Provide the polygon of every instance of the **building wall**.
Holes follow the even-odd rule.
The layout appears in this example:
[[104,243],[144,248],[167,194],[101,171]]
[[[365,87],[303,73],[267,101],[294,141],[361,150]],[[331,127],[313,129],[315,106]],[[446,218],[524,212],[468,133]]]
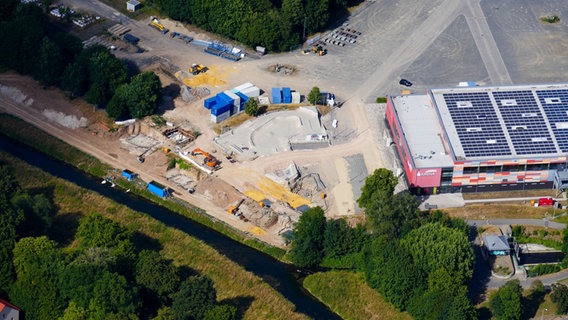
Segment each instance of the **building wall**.
[[403,137],[403,133],[395,111],[392,105],[392,99],[388,98],[385,116],[400,160],[402,162],[408,183],[411,188],[430,188],[439,186],[442,172],[441,168],[422,168],[418,169],[414,167],[414,164],[410,155],[409,149]]
[[5,320],[19,320],[19,311],[14,309],[7,306],[5,306],[0,313],[0,319]]

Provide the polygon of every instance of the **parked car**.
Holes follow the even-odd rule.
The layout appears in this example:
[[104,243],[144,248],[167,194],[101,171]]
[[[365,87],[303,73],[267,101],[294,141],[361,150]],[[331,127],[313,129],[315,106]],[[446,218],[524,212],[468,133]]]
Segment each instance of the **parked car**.
[[405,79],[401,79],[399,82],[399,84],[407,87],[411,87],[412,85],[413,84],[409,81]]

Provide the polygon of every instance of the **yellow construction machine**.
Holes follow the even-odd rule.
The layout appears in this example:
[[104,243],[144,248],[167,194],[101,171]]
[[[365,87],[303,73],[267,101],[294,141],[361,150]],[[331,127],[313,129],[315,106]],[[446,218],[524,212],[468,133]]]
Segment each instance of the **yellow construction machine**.
[[189,72],[194,75],[197,75],[201,73],[205,73],[207,71],[207,67],[204,66],[199,64],[191,64],[193,65],[189,68]]
[[242,203],[246,200],[243,198],[234,206],[230,206],[227,211],[228,211],[229,214],[235,215],[237,212]]
[[325,49],[321,46],[317,46],[315,44],[312,48],[312,52],[318,54],[319,56],[323,56],[327,54],[327,49]]
[[156,29],[162,33],[165,34],[170,31],[169,30],[159,22],[159,20],[153,17],[151,17],[150,26]]

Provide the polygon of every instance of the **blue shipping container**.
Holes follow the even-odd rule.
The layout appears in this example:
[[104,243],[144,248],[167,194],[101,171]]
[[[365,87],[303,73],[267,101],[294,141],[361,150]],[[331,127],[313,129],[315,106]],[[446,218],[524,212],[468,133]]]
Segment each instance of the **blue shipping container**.
[[218,104],[214,107],[211,110],[211,114],[218,116],[226,112],[231,110],[233,106],[230,102],[229,104],[224,105],[220,105]]
[[287,87],[283,87],[282,90],[282,98],[283,96],[282,102],[285,103],[291,103],[292,101],[291,89]]
[[216,98],[217,104],[222,105],[224,105],[228,103],[233,103],[233,99],[232,99],[227,95],[224,93],[222,92],[218,94],[217,93]]
[[282,103],[282,94],[280,88],[272,88],[272,103],[274,104],[278,104]]
[[240,97],[240,101],[239,110],[242,110],[244,105],[249,98],[245,95],[240,92],[236,91],[235,94]]
[[210,98],[204,100],[204,107],[209,110],[213,108],[211,107],[214,107],[217,101],[215,96]]
[[167,196],[168,188],[154,181],[152,181],[148,183],[148,188],[147,186],[148,191],[149,191],[161,197],[165,197]]
[[134,178],[135,174],[131,171],[127,169],[124,169],[122,172],[122,176],[126,178],[126,179],[130,181]]

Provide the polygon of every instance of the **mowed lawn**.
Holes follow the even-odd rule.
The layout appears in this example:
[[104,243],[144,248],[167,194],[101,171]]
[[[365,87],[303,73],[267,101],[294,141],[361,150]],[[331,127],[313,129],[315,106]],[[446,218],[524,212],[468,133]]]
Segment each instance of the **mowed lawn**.
[[336,313],[346,320],[410,320],[413,318],[405,312],[398,312],[392,305],[385,301],[381,295],[367,285],[362,274],[349,271],[331,271],[327,272],[313,274],[305,278],[303,285],[307,290],[331,308]]

